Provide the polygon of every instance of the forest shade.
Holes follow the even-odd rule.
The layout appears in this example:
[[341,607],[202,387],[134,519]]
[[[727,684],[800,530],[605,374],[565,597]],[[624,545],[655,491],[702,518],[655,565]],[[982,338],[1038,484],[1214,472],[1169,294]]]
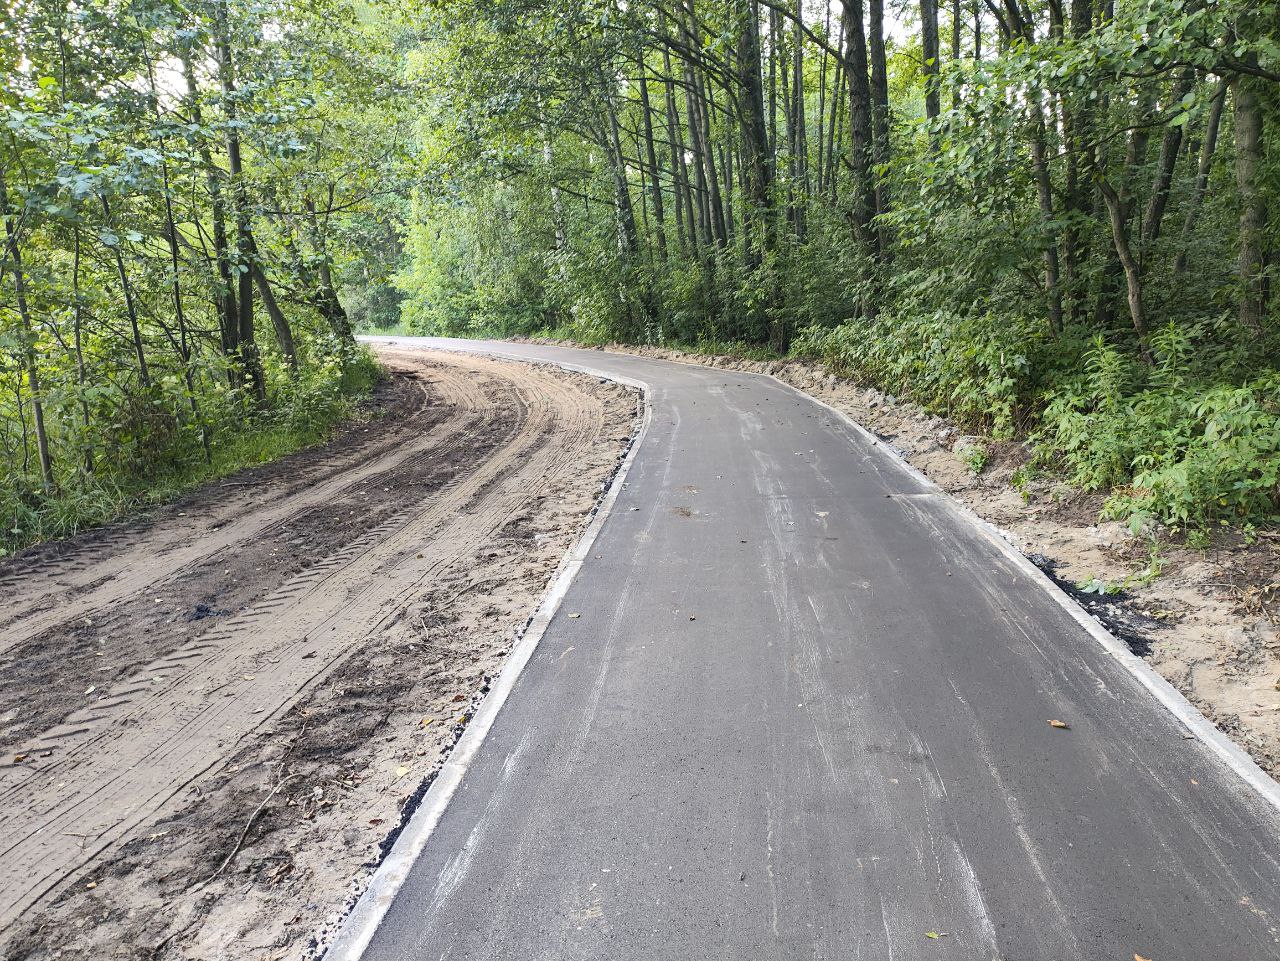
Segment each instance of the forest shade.
[[1274,6],[1247,2],[954,0],[885,6],[884,1],[718,0],[529,3],[444,1],[431,6],[410,74],[427,92],[419,135],[431,187],[416,192],[402,273],[403,319],[415,331],[459,334],[554,333],[587,342],[625,341],[816,356],[835,369],[1000,437],[1031,436],[1040,450],[1034,469],[1064,470],[1083,487],[1115,489],[1108,511],[1141,524],[1150,516],[1199,531],[1220,520],[1249,524],[1275,520],[1280,450],[1274,284],[1280,171],[1280,50]]

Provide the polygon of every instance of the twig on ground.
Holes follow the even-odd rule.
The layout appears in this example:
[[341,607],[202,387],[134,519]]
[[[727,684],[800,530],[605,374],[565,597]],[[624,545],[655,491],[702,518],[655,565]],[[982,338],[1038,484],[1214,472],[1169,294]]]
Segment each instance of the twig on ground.
[[280,780],[253,812],[245,824],[233,848],[215,872],[202,883],[206,884],[217,878],[226,868],[238,853],[242,846],[254,822],[266,806],[287,783],[297,777],[297,774],[290,774]]

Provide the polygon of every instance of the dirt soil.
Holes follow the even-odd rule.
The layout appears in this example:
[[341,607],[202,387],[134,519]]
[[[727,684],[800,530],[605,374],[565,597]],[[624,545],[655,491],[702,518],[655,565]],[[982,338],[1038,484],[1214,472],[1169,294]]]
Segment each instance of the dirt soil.
[[616,385],[554,368],[448,354],[388,349],[379,352],[390,373],[361,422],[328,444],[213,484],[139,521],[114,525],[0,561],[0,958],[294,959],[316,955],[356,896],[462,730],[629,447],[638,423],[639,397]]
[[[1190,549],[1159,529],[1135,537],[1123,523],[1098,521],[1103,497],[1074,491],[1059,479],[1043,478],[1014,489],[1014,472],[1031,459],[1026,445],[965,435],[949,422],[898,399],[835,376],[818,364],[793,360],[761,362],[728,356],[706,356],[659,348],[610,345],[607,349],[672,360],[772,375],[838,409],[879,436],[938,485],[1002,531],[1009,540],[1188,698],[1202,713],[1239,744],[1271,775],[1280,778],[1280,531],[1262,531],[1251,545],[1237,534],[1220,534],[1206,550]],[[1145,584],[1137,582],[1149,569],[1152,536],[1159,544],[1160,574]],[[982,450],[986,464],[975,474],[966,453],[976,448]],[[1129,581],[1118,594],[1099,595],[1080,586],[1118,586]]]

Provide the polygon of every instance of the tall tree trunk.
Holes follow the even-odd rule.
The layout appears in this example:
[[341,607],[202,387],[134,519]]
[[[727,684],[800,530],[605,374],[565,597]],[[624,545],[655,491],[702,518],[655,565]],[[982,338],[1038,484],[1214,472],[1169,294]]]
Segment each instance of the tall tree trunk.
[[[959,63],[961,56],[962,18],[962,7],[961,0],[952,0],[951,23],[952,32],[951,39],[951,60],[953,64]],[[952,108],[957,111],[960,106],[960,89],[959,84],[953,82],[952,97]]]
[[[226,228],[226,213],[221,181],[221,171],[214,163],[207,141],[200,137],[198,151],[206,178],[206,186],[210,196],[210,215],[216,265],[219,281],[217,300],[223,357],[233,361],[239,352],[239,312],[235,285],[232,278],[232,260]],[[203,118],[190,50],[184,49],[180,55],[186,87],[189,120],[198,127],[203,127]],[[239,379],[239,367],[234,362],[227,368],[233,386],[237,386]]]
[[1049,227],[1055,219],[1052,189],[1046,154],[1046,134],[1044,118],[1039,104],[1033,103],[1030,107],[1032,114],[1032,149],[1033,173],[1037,190],[1037,198],[1042,220],[1049,232],[1043,254],[1044,268],[1044,290],[1046,295],[1051,329],[1055,332],[1063,330],[1063,303],[1059,272],[1059,256],[1058,239],[1054,230]]
[[707,184],[702,127],[698,115],[698,99],[695,93],[693,71],[687,64],[684,71],[684,84],[686,96],[686,119],[688,124],[690,145],[694,163],[694,183],[697,206],[697,223],[699,244],[705,249],[712,246],[711,209]]
[[695,77],[697,91],[702,140],[704,148],[703,158],[707,168],[708,195],[712,218],[711,221],[717,245],[722,249],[728,246],[729,237],[724,202],[721,190],[720,175],[716,167],[711,126],[711,119],[714,109],[714,100],[698,72]]
[[939,69],[938,0],[920,0],[921,33],[926,116],[931,122],[937,119],[940,113],[939,86]]
[[1260,94],[1261,81],[1249,75],[1239,75],[1232,81],[1236,155],[1235,160],[1236,181],[1241,203],[1238,244],[1238,276],[1240,289],[1238,315],[1241,325],[1255,333],[1262,332],[1264,312],[1264,262],[1263,241],[1267,217],[1266,203],[1261,183],[1263,156],[1263,115]]
[[849,119],[851,142],[851,164],[855,190],[854,217],[855,231],[868,252],[875,255],[878,250],[878,242],[872,229],[872,219],[874,215],[874,187],[871,174],[872,150],[871,97],[868,75],[867,47],[864,29],[862,0],[842,0],[846,39],[846,59],[845,68],[849,92]]
[[219,80],[227,119],[226,136],[228,167],[237,237],[235,259],[237,281],[238,329],[238,359],[248,377],[256,402],[263,403],[266,398],[266,385],[255,337],[253,284],[250,253],[251,242],[248,200],[244,177],[237,117],[235,69],[231,46],[228,6],[227,0],[219,0],[215,8],[215,35]]
[[735,15],[737,20],[738,106],[743,157],[742,170],[746,216],[744,235],[747,260],[753,268],[759,264],[761,255],[772,248],[774,231],[770,197],[773,175],[761,80],[761,56],[758,23],[751,3],[740,0]]
[[[179,335],[178,350],[182,365],[188,405],[193,419],[199,430],[206,461],[211,463],[212,455],[208,429],[201,414],[200,404],[196,395],[194,375],[191,363],[191,347],[181,284],[179,240],[173,206],[168,157],[162,152],[161,169],[165,216],[165,235],[170,256],[171,292]],[[148,54],[145,59],[153,109],[157,121],[163,120],[152,60]]]
[[847,85],[845,78],[845,62],[846,58],[843,54],[846,44],[845,17],[841,15],[837,48],[842,54],[834,66],[833,89],[828,131],[827,168],[824,178],[831,206],[836,204],[838,183],[837,176],[838,166],[837,159],[842,141],[845,106],[844,102]]
[[643,129],[647,162],[651,172],[650,185],[655,223],[655,234],[660,258],[665,260],[667,256],[667,243],[665,229],[664,201],[653,131],[652,114],[645,73],[646,69],[643,56],[639,59],[639,89],[643,119]]
[[[824,135],[827,107],[827,78],[829,55],[825,48],[822,52],[819,68],[817,129],[818,144],[816,162],[816,175],[814,183],[814,197],[820,197],[824,194],[825,176],[825,139]],[[826,4],[824,12],[825,16],[823,39],[830,42],[830,4]]]
[[44,416],[44,403],[36,351],[36,336],[27,300],[26,279],[18,233],[18,214],[11,210],[4,170],[0,170],[0,214],[4,220],[7,245],[14,278],[16,306],[23,336],[23,353],[29,390],[32,398],[32,408],[42,480],[46,493],[52,492],[55,485],[52,460]]
[[270,282],[261,265],[261,256],[251,233],[248,238],[251,275],[261,299],[271,321],[278,345],[289,366],[291,375],[297,377],[299,364],[294,337],[289,321],[279,306]]
[[[803,0],[796,0],[796,18],[793,36],[793,83],[795,143],[797,189],[806,198],[811,194],[809,167],[807,117],[804,77],[804,39],[801,27],[801,19],[803,15]],[[806,232],[806,208],[803,203],[798,210],[796,226],[798,236],[803,239]]]
[[94,470],[94,449],[90,430],[91,424],[90,410],[86,393],[88,384],[86,366],[84,358],[82,329],[83,309],[80,285],[81,250],[80,225],[77,221],[73,226],[72,306],[73,340],[79,401],[82,417],[82,425],[85,433],[84,466],[85,473],[92,474]]
[[[884,33],[884,0],[870,0],[869,42],[873,133],[873,163],[879,167],[886,165],[891,161],[890,127],[887,68]],[[877,172],[875,176],[875,209],[878,216],[889,213],[891,204],[889,180]],[[877,231],[877,241],[880,259],[886,263],[890,258],[892,241],[888,227],[882,224]]]
[[[675,208],[678,237],[682,246],[686,246],[686,228],[688,232],[690,249],[697,246],[697,239],[694,230],[693,200],[689,182],[685,152],[675,95],[673,74],[669,47],[663,46],[664,77],[664,93],[666,109],[666,126],[675,196]],[[665,19],[660,22],[665,33]]]

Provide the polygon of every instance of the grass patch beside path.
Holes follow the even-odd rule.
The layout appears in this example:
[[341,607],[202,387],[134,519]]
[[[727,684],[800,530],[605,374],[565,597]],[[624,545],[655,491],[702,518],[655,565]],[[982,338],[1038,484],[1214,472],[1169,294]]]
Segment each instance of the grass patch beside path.
[[136,451],[108,450],[96,451],[94,472],[79,471],[59,478],[56,490],[50,494],[17,476],[0,481],[0,558],[39,543],[60,539],[172,501],[193,488],[329,440],[336,428],[357,416],[360,401],[368,396],[381,376],[381,368],[370,351],[361,348],[344,364],[325,364],[307,371],[298,380],[276,385],[268,408],[248,413],[232,396],[218,407],[203,411],[211,427],[208,459],[197,431],[190,425],[173,427],[168,443],[154,457],[140,462]]

